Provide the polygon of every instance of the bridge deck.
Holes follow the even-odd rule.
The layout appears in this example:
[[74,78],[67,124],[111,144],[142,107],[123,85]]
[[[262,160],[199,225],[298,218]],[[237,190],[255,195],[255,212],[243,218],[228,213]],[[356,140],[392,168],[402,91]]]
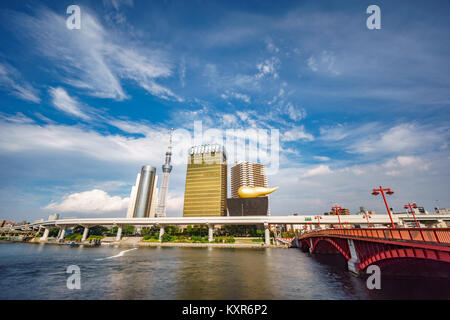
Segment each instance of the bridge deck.
[[449,246],[450,244],[450,228],[398,228],[394,229],[386,228],[362,228],[360,229],[327,229],[309,232],[302,235],[298,239],[303,239],[311,237],[324,236],[331,236],[347,238],[360,238],[378,240],[385,240],[389,241],[393,240],[405,242],[431,243]]

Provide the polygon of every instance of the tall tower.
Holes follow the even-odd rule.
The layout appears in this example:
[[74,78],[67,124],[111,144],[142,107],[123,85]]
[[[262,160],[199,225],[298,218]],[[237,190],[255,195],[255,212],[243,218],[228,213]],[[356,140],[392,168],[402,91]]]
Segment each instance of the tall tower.
[[166,217],[166,209],[167,197],[169,178],[170,173],[172,169],[171,161],[172,149],[173,127],[171,130],[168,150],[166,153],[165,163],[162,167],[163,174],[163,178],[161,186],[160,195],[158,206],[156,210],[156,217]]
[[154,213],[152,206],[153,204],[153,209],[155,203],[154,198],[156,195],[156,182],[157,178],[156,173],[156,168],[149,165],[143,165],[139,177],[139,184],[137,187],[136,197],[133,218],[145,218],[152,217]]
[[224,148],[219,145],[203,145],[190,148],[187,168],[183,215],[184,217],[219,216],[227,216],[226,208],[227,186],[227,171],[226,156]]

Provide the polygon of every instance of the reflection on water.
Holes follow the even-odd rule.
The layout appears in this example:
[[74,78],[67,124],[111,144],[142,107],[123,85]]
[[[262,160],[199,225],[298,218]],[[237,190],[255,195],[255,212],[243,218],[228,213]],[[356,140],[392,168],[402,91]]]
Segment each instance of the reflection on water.
[[[168,247],[140,248],[124,252],[127,248],[111,247],[70,247],[54,245],[44,245],[0,243],[0,299],[7,299],[389,299],[428,298],[449,299],[449,281],[437,281],[414,279],[404,279],[382,278],[382,290],[367,290],[364,279],[356,277],[347,272],[345,261],[335,256],[312,256],[295,249],[276,249],[172,248]],[[81,290],[69,290],[66,286],[67,277],[66,268],[74,264],[81,268]]]

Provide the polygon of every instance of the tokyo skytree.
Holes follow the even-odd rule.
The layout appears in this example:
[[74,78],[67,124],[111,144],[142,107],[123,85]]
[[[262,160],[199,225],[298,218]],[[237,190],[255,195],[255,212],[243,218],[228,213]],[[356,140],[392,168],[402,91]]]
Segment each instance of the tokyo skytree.
[[171,160],[172,151],[172,147],[173,127],[170,134],[170,140],[168,150],[166,153],[165,163],[162,167],[163,175],[162,183],[160,189],[160,195],[158,205],[155,213],[155,217],[166,217],[166,210],[167,196],[169,179],[169,175],[172,169]]

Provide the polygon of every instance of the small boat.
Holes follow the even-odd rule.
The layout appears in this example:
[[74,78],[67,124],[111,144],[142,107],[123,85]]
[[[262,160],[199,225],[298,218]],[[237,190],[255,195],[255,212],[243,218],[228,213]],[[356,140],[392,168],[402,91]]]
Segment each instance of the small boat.
[[73,247],[73,246],[77,246],[78,244],[74,241],[70,241],[72,242],[68,242],[67,245]]

